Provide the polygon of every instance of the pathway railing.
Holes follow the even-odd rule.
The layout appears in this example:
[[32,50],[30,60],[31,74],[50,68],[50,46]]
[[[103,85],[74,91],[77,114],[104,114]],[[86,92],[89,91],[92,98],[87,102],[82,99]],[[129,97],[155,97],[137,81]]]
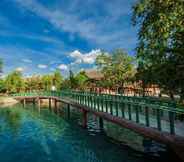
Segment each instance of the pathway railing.
[[47,92],[40,92],[22,93],[12,95],[14,96],[52,96],[65,99],[69,99],[79,104],[86,106],[91,109],[100,112],[108,113],[108,114],[132,121],[147,127],[151,127],[174,135],[175,134],[182,136],[184,136],[184,120],[184,109],[177,108],[175,102],[164,102],[147,98],[141,97],[129,97],[118,95],[100,94],[87,92],[73,91],[49,91]]

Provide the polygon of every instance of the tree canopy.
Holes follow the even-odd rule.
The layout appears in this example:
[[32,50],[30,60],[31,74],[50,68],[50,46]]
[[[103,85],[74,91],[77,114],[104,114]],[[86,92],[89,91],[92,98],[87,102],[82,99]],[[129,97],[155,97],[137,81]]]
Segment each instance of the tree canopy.
[[138,2],[134,5],[133,10],[133,24],[138,26],[139,29],[138,38],[139,39],[137,48],[138,68],[138,76],[143,79],[146,83],[148,82],[157,84],[166,91],[172,96],[174,92],[175,93],[180,93],[181,97],[184,96],[184,40],[184,1],[178,0],[138,0]]
[[123,87],[124,85],[124,83],[128,82],[131,80],[135,73],[135,69],[134,58],[121,49],[118,49],[114,51],[113,50],[112,54],[103,53],[96,58],[96,63],[97,67],[104,75],[104,79],[103,84],[105,84],[104,86],[110,87],[114,86],[115,87]]

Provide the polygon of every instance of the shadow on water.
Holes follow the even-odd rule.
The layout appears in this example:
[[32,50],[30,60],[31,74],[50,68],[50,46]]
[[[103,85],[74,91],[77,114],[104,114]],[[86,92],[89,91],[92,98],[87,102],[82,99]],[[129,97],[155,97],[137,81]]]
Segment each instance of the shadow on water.
[[78,110],[74,109],[71,110],[71,114],[69,120],[67,117],[67,112],[65,108],[61,108],[57,115],[53,110],[49,110],[46,106],[39,109],[30,104],[23,108],[20,104],[13,107],[0,109],[0,119],[1,123],[0,130],[0,161],[7,162],[19,161],[20,162],[38,161],[69,162],[151,162],[157,160],[157,162],[180,162],[173,156],[173,153],[168,153],[168,148],[150,140],[145,139],[135,133],[117,126],[108,122],[104,122],[104,130],[100,130],[98,119],[92,115],[89,115],[88,126],[87,130],[80,127],[82,119],[81,114]]

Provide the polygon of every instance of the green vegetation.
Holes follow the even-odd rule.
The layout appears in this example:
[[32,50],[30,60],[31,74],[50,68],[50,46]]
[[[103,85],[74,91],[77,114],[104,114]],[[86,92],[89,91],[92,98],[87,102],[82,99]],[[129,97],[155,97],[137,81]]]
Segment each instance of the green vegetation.
[[103,53],[96,58],[96,64],[99,70],[104,74],[104,78],[101,82],[101,86],[105,88],[111,87],[115,87],[120,88],[124,87],[124,83],[130,82],[133,78],[135,73],[135,62],[134,58],[121,49],[118,49],[114,51],[112,52],[114,53],[110,54]]
[[180,0],[140,0],[133,6],[133,23],[139,27],[139,40],[137,48],[138,70],[137,75],[139,79],[143,80],[144,84],[155,83],[173,98],[173,94],[179,94],[182,100],[184,97],[184,41],[184,2]]
[[57,69],[53,74],[48,74],[40,76],[34,76],[26,78],[23,77],[22,73],[18,71],[14,71],[7,75],[4,79],[0,79],[0,93],[14,93],[27,91],[42,90],[46,90],[44,91],[51,90],[52,86],[54,86],[56,90],[60,90],[62,85],[63,79],[62,75],[61,74]]
[[[0,92],[12,93],[22,91],[45,90],[51,90],[54,85],[56,90],[65,89],[77,89],[84,90],[89,89],[90,86],[105,88],[113,88],[122,93],[127,83],[132,85],[138,82],[138,87],[144,97],[146,88],[155,85],[161,89],[161,93],[168,94],[173,100],[175,95],[180,96],[180,100],[184,101],[184,25],[184,2],[180,0],[138,0],[133,7],[133,13],[132,20],[133,24],[139,28],[138,37],[138,42],[136,50],[136,57],[131,56],[121,49],[114,50],[112,53],[108,53],[104,52],[96,58],[96,64],[97,68],[96,71],[103,75],[103,77],[91,78],[86,74],[86,71],[81,71],[75,75],[71,70],[69,73],[69,78],[64,79],[58,70],[51,74],[40,76],[32,76],[31,78],[23,79],[21,73],[16,71],[11,73],[4,79],[0,79]],[[2,61],[0,58],[0,71],[2,71]]]

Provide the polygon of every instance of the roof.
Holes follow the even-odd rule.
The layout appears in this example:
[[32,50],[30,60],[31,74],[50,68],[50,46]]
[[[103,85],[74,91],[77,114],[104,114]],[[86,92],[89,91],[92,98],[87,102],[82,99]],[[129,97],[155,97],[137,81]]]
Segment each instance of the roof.
[[100,80],[105,76],[100,72],[96,70],[86,70],[85,73],[86,75],[89,79]]

